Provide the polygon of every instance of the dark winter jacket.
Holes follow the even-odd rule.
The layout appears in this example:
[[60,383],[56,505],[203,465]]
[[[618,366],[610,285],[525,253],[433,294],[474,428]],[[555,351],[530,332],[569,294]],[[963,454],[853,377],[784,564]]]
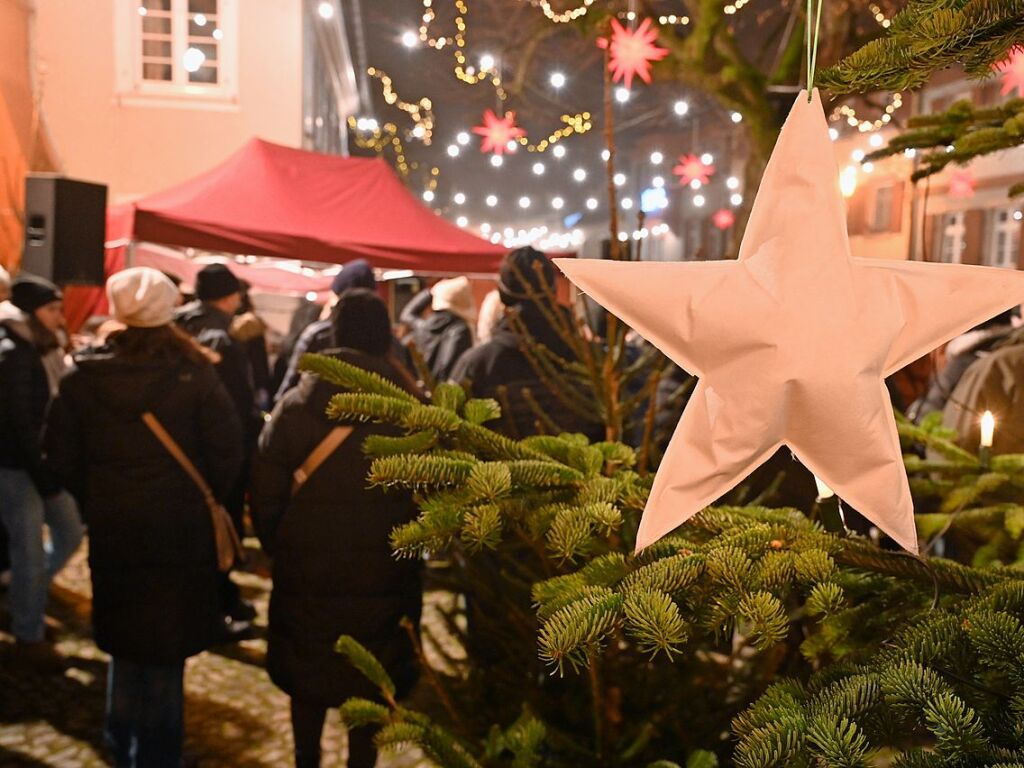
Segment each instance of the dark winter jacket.
[[[310,324],[300,335],[292,350],[286,372],[276,395],[275,401],[280,401],[288,392],[299,384],[302,375],[299,366],[303,354],[321,354],[335,347],[333,326],[331,319],[323,319]],[[408,352],[396,339],[392,342],[391,359],[404,381],[411,381],[411,376],[408,372],[411,368]]]
[[572,352],[535,306],[523,303],[520,316],[529,333],[529,338],[520,338],[512,323],[512,313],[506,314],[498,324],[491,339],[466,352],[453,367],[451,379],[457,383],[468,382],[472,396],[494,398],[501,403],[504,411],[502,424],[495,427],[515,438],[537,434],[537,415],[522,393],[527,389],[543,412],[552,418],[562,431],[581,432],[596,439],[601,439],[604,430],[595,422],[586,422],[567,410],[562,400],[543,383],[521,347],[522,344],[542,344],[564,359],[572,360]]
[[261,421],[256,409],[254,382],[247,349],[245,344],[234,339],[230,333],[232,318],[209,305],[199,301],[195,301],[180,308],[175,316],[176,323],[199,342],[220,355],[221,359],[215,368],[231,400],[248,439],[254,442]]
[[41,496],[50,496],[60,490],[59,482],[44,466],[42,459],[41,437],[51,394],[50,386],[42,355],[36,344],[26,315],[8,301],[0,304],[0,467],[27,471]]
[[447,310],[434,311],[430,316],[417,322],[412,333],[412,341],[423,357],[434,379],[440,382],[447,381],[460,357],[473,346],[473,337],[470,328],[464,319]]
[[[271,595],[267,665],[271,679],[290,696],[334,707],[350,696],[373,694],[365,679],[333,650],[339,635],[351,634],[378,656],[404,693],[416,678],[416,667],[411,642],[399,623],[406,616],[418,626],[421,607],[420,563],[393,558],[389,545],[390,530],[414,518],[417,513],[409,494],[366,488],[370,462],[360,447],[369,434],[397,434],[389,427],[356,422],[354,431],[310,477],[293,499],[290,495],[293,473],[337,423],[329,420],[324,411],[336,387],[305,374],[300,383],[279,402],[261,435],[253,472],[252,515],[264,548],[273,555],[273,591]],[[386,361],[348,350],[331,353],[399,383],[402,379]]]
[[141,420],[141,414],[150,409],[202,473],[221,500],[235,482],[242,458],[242,431],[229,398],[212,365],[187,362],[127,362],[107,348],[78,355],[75,369],[65,378],[50,413],[45,440],[48,464],[77,498],[90,531],[89,561],[93,586],[93,620],[97,645],[111,655],[144,663],[174,663],[205,649],[215,638],[220,619],[216,557],[210,514],[198,488]]

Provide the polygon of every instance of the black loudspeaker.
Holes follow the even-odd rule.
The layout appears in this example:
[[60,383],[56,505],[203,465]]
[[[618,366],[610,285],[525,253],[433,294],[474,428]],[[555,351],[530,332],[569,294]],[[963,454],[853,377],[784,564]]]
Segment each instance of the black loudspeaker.
[[22,270],[59,284],[104,285],[104,253],[107,195],[107,186],[46,174],[31,174],[26,176],[25,197],[25,234]]

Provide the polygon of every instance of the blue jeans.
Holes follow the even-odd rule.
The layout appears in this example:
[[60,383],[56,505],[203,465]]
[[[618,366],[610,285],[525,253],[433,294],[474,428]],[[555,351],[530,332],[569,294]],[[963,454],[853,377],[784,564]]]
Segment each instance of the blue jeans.
[[170,665],[147,665],[113,657],[109,664],[106,708],[105,739],[117,768],[180,768],[184,734],[184,661]]
[[[19,642],[38,642],[44,639],[44,617],[50,580],[58,573],[80,544],[83,536],[83,528],[75,500],[65,491],[45,499],[41,497],[26,471],[0,467],[0,521],[8,532],[11,578],[9,598],[13,634]],[[50,541],[44,544],[43,525],[49,527]]]

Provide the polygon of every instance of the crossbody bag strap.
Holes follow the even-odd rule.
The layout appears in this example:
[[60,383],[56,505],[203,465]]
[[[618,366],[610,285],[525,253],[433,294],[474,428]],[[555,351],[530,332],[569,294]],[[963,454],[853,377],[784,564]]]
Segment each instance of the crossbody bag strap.
[[350,436],[354,429],[350,426],[340,426],[332,429],[327,435],[313,450],[302,464],[293,474],[293,481],[291,494],[293,497],[309,478],[338,447]]
[[144,422],[165,448],[190,477],[201,492],[208,503],[215,500],[212,490],[203,476],[174,439],[167,431],[152,412],[144,412],[141,417]]

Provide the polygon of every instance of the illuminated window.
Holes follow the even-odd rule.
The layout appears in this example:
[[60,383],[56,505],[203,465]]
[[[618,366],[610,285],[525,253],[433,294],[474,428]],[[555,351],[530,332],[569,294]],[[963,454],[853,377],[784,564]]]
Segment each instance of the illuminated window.
[[939,261],[946,263],[960,263],[966,243],[966,232],[964,212],[960,211],[944,214],[941,219],[940,228],[940,242]]
[[991,212],[988,243],[985,262],[991,266],[1016,268],[1019,262],[1021,221],[1016,217],[1017,209],[1013,208],[1002,208]]

